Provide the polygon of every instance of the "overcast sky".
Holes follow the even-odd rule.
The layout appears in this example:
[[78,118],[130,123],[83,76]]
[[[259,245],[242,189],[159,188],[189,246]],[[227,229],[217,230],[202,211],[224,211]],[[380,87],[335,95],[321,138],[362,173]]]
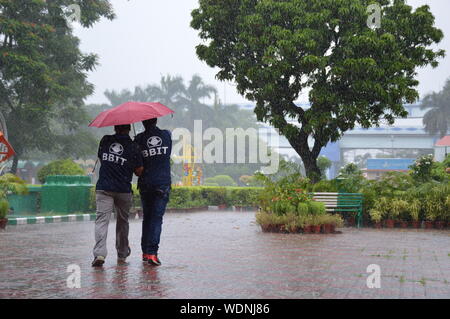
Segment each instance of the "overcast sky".
[[[220,82],[215,79],[216,70],[209,67],[198,59],[195,53],[195,47],[199,42],[196,31],[190,28],[191,12],[198,5],[198,0],[111,0],[117,17],[114,21],[103,20],[90,29],[81,29],[77,28],[75,33],[80,37],[82,50],[98,54],[100,58],[100,64],[96,70],[90,74],[89,79],[96,87],[95,94],[88,99],[87,103],[101,103],[107,101],[103,94],[105,90],[110,89],[120,90],[127,88],[131,89],[138,85],[158,83],[163,74],[180,75],[186,80],[190,79],[193,74],[199,74],[206,83],[215,85],[218,89],[221,100],[227,103],[246,103],[245,99],[240,96],[233,85]],[[436,18],[436,23],[446,36],[439,46],[447,51],[447,56],[436,69],[426,68],[419,71],[419,90],[421,95],[434,91],[439,91],[443,86],[446,79],[450,77],[450,0],[409,0],[408,3],[415,7],[424,4],[428,4]]]

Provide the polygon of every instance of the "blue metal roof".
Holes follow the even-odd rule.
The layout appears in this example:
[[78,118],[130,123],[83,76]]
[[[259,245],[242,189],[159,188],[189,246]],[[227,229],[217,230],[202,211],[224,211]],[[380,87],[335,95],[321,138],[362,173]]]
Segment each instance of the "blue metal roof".
[[335,143],[330,143],[324,148],[322,150],[320,155],[323,156],[325,156],[333,162],[339,162],[340,160],[340,150],[339,143],[337,142]]
[[367,169],[370,170],[409,170],[409,167],[414,164],[415,159],[368,159],[367,162]]

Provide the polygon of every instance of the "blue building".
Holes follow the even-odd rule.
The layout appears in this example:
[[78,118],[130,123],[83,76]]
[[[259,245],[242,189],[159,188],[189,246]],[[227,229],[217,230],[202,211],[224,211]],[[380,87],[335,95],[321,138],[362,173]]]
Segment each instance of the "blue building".
[[402,159],[404,158],[396,159],[392,159],[386,158],[388,159],[368,159],[367,162],[366,177],[371,180],[379,179],[388,172],[407,172],[410,166],[414,164],[415,159]]
[[[367,159],[373,158],[374,159],[378,158],[405,159],[408,164],[411,158],[416,158],[422,155],[431,154],[435,154],[435,145],[438,138],[427,133],[424,128],[423,117],[428,110],[422,109],[420,103],[415,104],[408,104],[404,106],[408,113],[408,117],[396,119],[393,125],[381,121],[380,126],[367,129],[357,126],[352,130],[346,132],[340,140],[335,143],[330,143],[322,150],[321,155],[328,157],[334,164],[327,174],[328,178],[333,178],[337,176],[340,168],[349,163],[355,163],[361,168],[367,168]],[[266,128],[273,137],[277,137],[280,141],[275,146],[268,142],[278,153],[292,157],[299,157],[291,146],[287,139],[280,135],[269,125],[262,123],[262,126]],[[408,165],[403,167],[399,171],[408,170]],[[304,103],[300,106],[307,108],[308,104]],[[314,140],[310,139],[310,147],[312,147]],[[246,105],[245,109],[251,109],[251,105]],[[300,125],[294,121],[291,121],[292,125]],[[370,173],[371,176],[378,173]],[[381,176],[382,171],[379,172]]]

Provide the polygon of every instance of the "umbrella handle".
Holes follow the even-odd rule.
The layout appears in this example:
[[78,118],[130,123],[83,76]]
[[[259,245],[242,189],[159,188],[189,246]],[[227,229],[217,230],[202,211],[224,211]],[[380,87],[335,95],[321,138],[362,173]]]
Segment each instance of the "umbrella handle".
[[92,171],[92,173],[95,173],[96,167],[98,163],[99,160],[98,157],[95,163],[94,167]]
[[132,126],[133,126],[134,136],[136,139],[137,134],[136,133],[135,125],[133,122]]

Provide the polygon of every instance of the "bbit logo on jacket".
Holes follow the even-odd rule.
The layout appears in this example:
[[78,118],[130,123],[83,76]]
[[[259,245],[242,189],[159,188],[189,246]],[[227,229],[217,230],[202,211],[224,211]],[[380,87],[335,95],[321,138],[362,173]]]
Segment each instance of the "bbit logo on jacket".
[[127,161],[126,159],[121,157],[121,156],[124,152],[124,148],[122,144],[118,143],[113,143],[109,148],[109,154],[107,153],[103,153],[102,156],[102,160],[105,161],[113,163],[120,164],[122,167]]
[[161,138],[157,136],[153,136],[147,140],[147,146],[150,148],[154,148],[159,147],[161,146],[163,142]]
[[141,151],[144,158],[147,158],[160,155],[166,155],[168,151],[169,147],[163,147],[163,141],[160,137],[156,136],[152,136],[154,137],[150,137],[147,141],[148,150]]
[[115,143],[110,146],[109,152],[115,155],[120,156],[122,155],[124,151],[124,147],[120,144],[119,143]]

